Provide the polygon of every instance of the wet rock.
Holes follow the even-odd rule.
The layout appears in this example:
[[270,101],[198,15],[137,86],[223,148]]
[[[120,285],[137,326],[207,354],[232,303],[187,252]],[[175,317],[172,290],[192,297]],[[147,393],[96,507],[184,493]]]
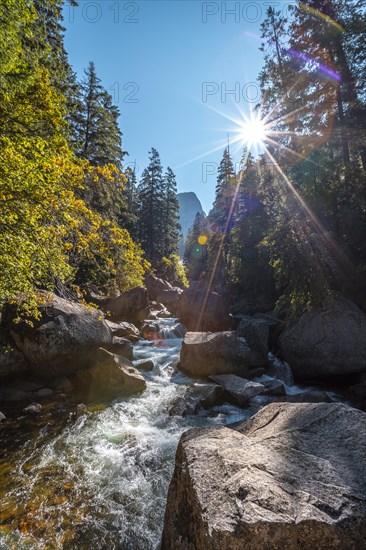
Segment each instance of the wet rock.
[[324,304],[322,308],[313,308],[300,317],[296,323],[288,327],[281,335],[280,342],[283,357],[290,365],[294,373],[295,379],[302,380],[317,379],[337,375],[346,375],[359,372],[366,372],[366,315],[353,303],[343,298],[337,298]]
[[80,396],[83,396],[83,400],[94,401],[132,395],[146,390],[146,384],[145,380],[141,374],[127,358],[113,354],[104,349],[100,348],[95,355],[93,366],[87,369],[81,370],[73,377],[72,382]]
[[154,363],[152,360],[144,359],[140,359],[142,360],[137,360],[133,362],[134,367],[141,370],[148,371],[152,371],[154,368]]
[[188,332],[185,336],[180,355],[180,367],[183,372],[189,376],[199,378],[204,378],[216,374],[236,374],[243,377],[252,378],[263,373],[263,369],[252,368],[251,361],[252,358],[251,351],[244,338],[238,336],[235,332],[229,331],[217,333]]
[[244,406],[248,404],[249,399],[255,396],[259,395],[265,391],[265,385],[251,381],[232,374],[224,374],[222,375],[218,375],[210,376],[210,379],[220,385],[225,391],[224,395],[227,399],[229,401],[240,406]]
[[112,334],[101,312],[86,306],[66,300],[55,295],[47,295],[47,302],[40,307],[41,319],[34,322],[34,328],[23,322],[17,323],[9,323],[11,333],[18,347],[24,354],[34,375],[41,378],[50,378],[67,375],[88,366],[93,358],[94,354],[99,347],[112,341]]
[[139,331],[137,327],[131,323],[125,322],[115,323],[106,319],[106,322],[111,331],[113,336],[131,339],[131,337],[135,337],[139,340]]
[[4,380],[24,374],[28,371],[28,367],[23,353],[19,350],[14,348],[10,345],[0,344],[0,380]]
[[154,340],[158,338],[159,332],[159,323],[147,322],[141,326],[140,333],[143,338],[149,340]]
[[177,398],[171,405],[168,411],[168,416],[184,416],[197,414],[202,407],[206,408],[217,405],[223,402],[223,389],[220,385],[207,383],[205,384],[195,384],[187,389],[184,395]]
[[231,322],[229,314],[229,309],[222,296],[214,292],[209,291],[202,285],[196,283],[190,288],[185,290],[181,295],[179,301],[179,308],[177,313],[179,318],[182,323],[189,331],[214,332],[229,330],[231,327]]
[[149,311],[148,296],[146,288],[142,287],[136,287],[115,298],[109,298],[105,306],[105,310],[112,321],[116,322],[125,321],[135,324],[140,322],[147,318]]
[[364,464],[366,441],[365,413],[342,404],[276,404],[268,405],[248,421],[240,423],[235,430],[220,426],[190,430],[182,436],[177,450],[175,471],[169,488],[161,550],[217,550],[328,550],[333,547],[342,550],[358,550],[365,547],[366,527],[366,475]]
[[172,328],[172,332],[176,338],[184,338],[185,334],[187,333],[187,329],[180,323],[176,323]]
[[269,381],[264,383],[264,393],[265,395],[274,396],[284,396],[286,393],[285,387],[282,381],[278,380],[271,380]]
[[133,345],[129,339],[115,336],[114,335],[112,343],[105,346],[107,350],[118,355],[121,355],[125,357],[130,360],[134,359],[133,358]]
[[270,352],[269,355],[268,366],[266,370],[266,374],[274,377],[288,385],[294,385],[294,379],[292,371],[290,367],[286,362],[279,359],[272,354]]
[[32,403],[25,407],[23,410],[24,413],[31,415],[39,414],[42,410],[42,406],[41,404],[36,402],[32,402]]
[[54,393],[52,389],[48,388],[43,388],[37,391],[37,395],[40,397],[47,397],[54,394],[52,393]]

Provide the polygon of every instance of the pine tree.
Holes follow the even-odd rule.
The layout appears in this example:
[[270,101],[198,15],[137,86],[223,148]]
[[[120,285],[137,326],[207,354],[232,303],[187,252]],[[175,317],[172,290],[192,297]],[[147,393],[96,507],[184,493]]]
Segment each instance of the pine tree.
[[159,154],[157,150],[152,148],[149,154],[149,165],[143,172],[141,181],[138,188],[139,198],[139,240],[145,252],[147,260],[155,267],[158,266],[160,261],[164,255],[165,247],[165,235],[164,218],[165,214],[163,172]]
[[164,255],[167,259],[173,254],[178,254],[178,249],[180,233],[179,214],[179,205],[177,197],[177,187],[175,174],[170,167],[168,167],[164,176],[163,184],[164,196],[164,208],[165,212],[164,219],[165,240],[164,245]]
[[120,169],[123,158],[122,143],[121,138],[122,134],[118,125],[119,109],[113,104],[111,95],[102,87],[100,78],[97,76],[94,63],[90,62],[89,66],[85,71],[85,77],[82,83],[82,94],[83,106],[82,121],[80,129],[80,137],[81,147],[79,151],[79,156],[88,160],[93,166],[104,166],[108,164],[112,164]]
[[[60,0],[33,0],[34,6],[37,11],[38,16],[35,22],[36,34],[38,38],[37,49],[37,55],[41,55],[43,64],[49,72],[51,79],[51,84],[60,95],[64,97],[66,112],[65,117],[68,123],[66,130],[69,141],[73,148],[77,151],[82,108],[80,86],[68,60],[68,56],[64,46],[64,35],[65,29],[62,24],[63,20],[62,12],[63,2]],[[69,0],[70,4],[76,6],[75,0]]]
[[209,215],[210,220],[214,223],[216,229],[222,233],[225,231],[228,233],[230,229],[230,221],[231,210],[235,193],[236,185],[236,180],[233,162],[228,149],[225,149],[223,156],[218,169],[215,200],[211,211]]
[[127,170],[126,175],[127,179],[125,183],[123,192],[124,196],[124,201],[118,215],[119,225],[127,230],[135,242],[138,238],[138,213],[139,205],[137,183],[137,179],[135,170]]

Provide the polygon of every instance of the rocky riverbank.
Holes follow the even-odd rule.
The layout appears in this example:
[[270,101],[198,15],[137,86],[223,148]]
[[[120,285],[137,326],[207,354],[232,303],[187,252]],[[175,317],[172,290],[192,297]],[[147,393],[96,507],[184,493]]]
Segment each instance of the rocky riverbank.
[[[163,548],[208,548],[239,548],[243,541],[253,540],[252,525],[258,534],[256,548],[284,547],[281,536],[290,542],[288,548],[313,548],[315,539],[339,548],[349,539],[355,547],[362,548],[363,513],[357,514],[356,495],[351,475],[332,474],[346,454],[350,462],[357,459],[360,447],[346,437],[346,424],[353,421],[363,435],[364,413],[348,405],[364,410],[366,390],[366,317],[355,305],[340,297],[288,325],[273,312],[260,312],[251,316],[236,310],[233,316],[220,296],[196,286],[184,291],[152,276],[145,285],[112,299],[91,292],[88,299],[100,309],[49,294],[33,324],[14,322],[15,312],[10,308],[3,313],[1,323],[3,345],[0,357],[0,419],[5,449],[3,466],[7,512],[0,519],[4,530],[23,544],[27,529],[34,548],[34,537],[41,533],[46,546],[59,547],[43,524],[60,490],[66,509],[60,529],[71,545],[79,538],[84,544],[97,534],[90,524],[91,516],[98,517],[98,537],[105,530],[99,548],[115,548],[132,543],[134,548],[154,548],[160,539],[166,494],[173,469],[175,449],[181,434],[193,426],[200,428],[181,437],[175,462],[175,469],[165,513]],[[37,502],[42,502],[43,468],[50,472],[51,491],[43,511],[32,512],[25,492],[18,502],[12,490],[12,479],[16,479],[17,495],[26,489],[32,469],[36,472]],[[101,473],[113,456],[121,468],[127,468],[117,492],[104,494],[103,484],[112,487],[116,469]],[[84,535],[70,531],[77,506],[86,510],[81,523]],[[95,428],[106,421],[109,427],[108,438],[99,448]],[[84,497],[99,499],[98,490],[103,494],[103,504],[98,511],[85,508]],[[144,475],[158,516],[142,503],[144,496]],[[332,499],[328,490],[333,480],[337,487],[343,486],[346,496]],[[168,461],[158,476],[161,486],[155,496],[153,480],[161,460]],[[83,476],[77,475],[78,457],[74,445],[87,446],[81,453]],[[137,494],[129,486],[135,474],[140,479]],[[327,466],[322,460],[336,446],[338,450]],[[96,479],[86,465],[89,460],[100,473]],[[357,536],[351,539],[347,525],[357,525]],[[30,459],[31,469],[14,471]],[[123,528],[119,516],[129,518],[127,531]],[[37,450],[31,460],[27,441]],[[324,468],[324,492],[318,474]],[[59,481],[53,466],[64,471]],[[57,516],[52,516],[53,529],[58,529]],[[230,424],[253,417],[248,424]],[[163,449],[166,441],[170,441],[168,456]],[[99,464],[93,462],[92,453],[97,453]],[[71,467],[73,483],[65,472]],[[63,460],[55,459],[56,446]],[[275,356],[274,352],[288,359],[288,363]],[[74,487],[69,493],[60,486]],[[225,493],[225,507],[219,508]],[[65,453],[73,457],[70,465]],[[114,534],[112,524],[119,525]],[[307,539],[310,522],[313,527]]]

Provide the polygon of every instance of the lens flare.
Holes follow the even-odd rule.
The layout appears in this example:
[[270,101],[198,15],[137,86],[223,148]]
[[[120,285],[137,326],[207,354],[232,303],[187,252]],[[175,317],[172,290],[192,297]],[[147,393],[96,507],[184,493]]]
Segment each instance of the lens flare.
[[241,138],[245,145],[249,148],[253,146],[257,146],[259,147],[263,145],[267,137],[267,133],[268,129],[265,123],[259,116],[251,115],[250,118],[245,119],[240,129]]

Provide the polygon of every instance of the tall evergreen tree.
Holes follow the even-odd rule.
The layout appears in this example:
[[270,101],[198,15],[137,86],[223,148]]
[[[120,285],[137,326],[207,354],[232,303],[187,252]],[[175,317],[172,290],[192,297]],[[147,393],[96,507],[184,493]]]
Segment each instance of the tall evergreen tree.
[[215,200],[211,211],[209,215],[210,219],[214,224],[217,231],[224,232],[226,227],[227,233],[230,225],[230,214],[236,187],[236,180],[234,166],[228,148],[224,150],[223,156],[218,169]]
[[139,196],[139,239],[148,260],[154,267],[158,266],[161,259],[164,255],[165,247],[165,231],[164,222],[165,208],[163,178],[163,171],[159,154],[157,150],[152,148],[149,154],[149,165],[143,172],[141,181],[138,188]]
[[122,143],[121,137],[122,135],[118,124],[119,110],[113,103],[111,95],[102,87],[100,78],[97,76],[94,63],[90,62],[89,66],[85,71],[85,77],[82,83],[82,93],[83,107],[82,120],[80,128],[80,145],[79,156],[88,160],[93,166],[104,166],[108,164],[112,164],[120,169],[123,158]]
[[163,182],[164,198],[164,209],[165,213],[164,218],[165,244],[164,242],[164,255],[167,259],[173,254],[178,254],[178,249],[180,233],[179,214],[179,205],[177,197],[177,187],[175,174],[170,167],[168,167],[164,176]]
[[[79,134],[79,127],[81,120],[82,105],[81,100],[80,87],[76,75],[69,62],[67,53],[64,46],[64,35],[65,29],[62,24],[63,20],[62,10],[64,2],[61,0],[33,0],[34,6],[37,12],[38,16],[35,22],[35,31],[39,42],[35,45],[37,53],[42,56],[44,66],[48,69],[51,79],[51,83],[58,93],[62,95],[65,101],[66,114],[65,117],[68,123],[67,132],[70,144],[76,151]],[[73,0],[69,0],[69,4],[75,6],[78,4]]]
[[124,194],[124,201],[119,212],[119,224],[126,229],[127,229],[134,241],[138,239],[138,219],[139,201],[137,183],[136,171],[128,169],[126,173],[126,177],[127,179],[124,185],[123,196]]

